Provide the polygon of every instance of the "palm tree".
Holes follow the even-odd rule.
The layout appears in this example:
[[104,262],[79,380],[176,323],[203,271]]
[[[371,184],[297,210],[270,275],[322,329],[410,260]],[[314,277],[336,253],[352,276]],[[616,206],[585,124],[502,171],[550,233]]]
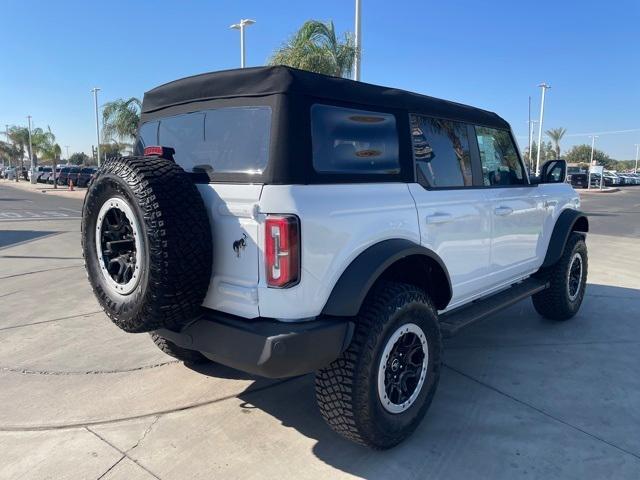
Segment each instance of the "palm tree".
[[103,138],[109,142],[115,138],[121,140],[130,141],[134,139],[137,132],[138,125],[140,118],[141,102],[137,97],[132,97],[128,99],[118,99],[111,102],[107,102],[104,106],[102,115],[103,121]]
[[355,60],[356,52],[353,37],[350,33],[345,33],[341,41],[337,38],[333,22],[324,22],[313,20],[309,20],[281,47],[271,57],[268,62],[271,65],[285,65],[318,73],[340,77],[350,77]]
[[555,148],[556,158],[559,159],[561,150],[560,147],[560,141],[565,134],[567,130],[561,127],[559,128],[551,129],[544,132],[550,137],[554,144]]
[[[53,188],[57,190],[57,180],[55,179],[55,175],[57,162],[60,158],[61,152],[61,147],[57,144],[52,141],[45,144],[41,145],[41,150],[42,158],[45,159],[50,160],[52,164],[52,169],[54,177]],[[52,138],[55,139],[55,137]]]
[[[17,154],[16,161],[16,170],[15,181],[17,182],[24,166],[24,158],[25,150],[28,150],[29,142],[29,129],[24,127],[13,126],[9,128],[8,135],[9,140],[13,145],[14,149]],[[18,161],[21,163],[18,169]]]

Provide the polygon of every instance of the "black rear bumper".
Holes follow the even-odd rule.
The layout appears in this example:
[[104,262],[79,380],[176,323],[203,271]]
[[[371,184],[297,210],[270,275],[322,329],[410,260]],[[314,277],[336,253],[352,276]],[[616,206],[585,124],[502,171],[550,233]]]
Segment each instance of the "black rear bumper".
[[215,362],[250,373],[270,378],[282,378],[309,373],[327,365],[337,358],[349,345],[353,333],[354,323],[346,319],[331,317],[320,317],[312,321],[285,322],[262,318],[254,319],[243,319],[207,309],[202,318],[186,326],[179,332],[161,329],[156,332],[181,347],[198,351]]

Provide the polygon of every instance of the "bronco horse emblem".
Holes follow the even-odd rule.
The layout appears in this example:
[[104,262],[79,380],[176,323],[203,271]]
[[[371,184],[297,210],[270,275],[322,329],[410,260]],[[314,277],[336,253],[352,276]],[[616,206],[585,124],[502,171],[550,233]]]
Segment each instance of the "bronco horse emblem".
[[235,252],[237,257],[239,258],[241,249],[245,249],[246,247],[246,242],[247,236],[244,232],[241,239],[240,237],[240,239],[233,242],[233,249]]

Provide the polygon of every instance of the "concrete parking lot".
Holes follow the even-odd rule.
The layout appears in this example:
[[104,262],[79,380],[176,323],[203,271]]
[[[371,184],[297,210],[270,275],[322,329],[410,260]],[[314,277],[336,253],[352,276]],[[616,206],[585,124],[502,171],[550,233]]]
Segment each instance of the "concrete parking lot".
[[86,278],[80,248],[79,218],[82,200],[53,193],[41,194],[0,182],[0,436],[0,479],[60,479],[363,478],[386,479],[530,478],[559,479],[640,478],[640,218],[640,187],[631,187],[614,194],[583,196],[583,210],[589,213],[593,233],[589,235],[589,287],[579,316],[565,323],[555,323],[539,318],[528,299],[473,327],[447,343],[440,387],[429,413],[413,437],[390,452],[373,452],[340,439],[326,427],[315,407],[312,375],[281,381],[258,379],[214,364],[194,369],[172,360],[157,350],[146,334],[128,335],[111,324],[95,301]]

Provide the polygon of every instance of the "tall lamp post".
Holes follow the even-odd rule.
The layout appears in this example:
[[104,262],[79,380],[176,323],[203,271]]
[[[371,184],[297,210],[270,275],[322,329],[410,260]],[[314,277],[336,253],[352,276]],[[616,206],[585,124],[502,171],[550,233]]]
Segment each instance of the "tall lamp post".
[[100,132],[99,121],[98,98],[98,93],[101,89],[95,86],[91,91],[94,97],[95,113],[96,130],[97,140],[97,163],[99,167],[101,163],[100,154]]
[[539,122],[535,120],[530,120],[529,123],[529,155],[530,171],[534,173],[534,160],[532,154],[533,139],[534,133],[535,124]]
[[[594,166],[594,158],[595,144],[595,140],[599,137],[595,135],[591,135],[592,142],[591,143],[590,166],[589,170],[588,183],[588,189],[590,189],[591,183],[591,172],[592,168],[590,167]],[[601,179],[600,184],[600,189],[604,188],[603,187],[604,171],[600,174]]]
[[354,80],[360,81],[361,75],[361,9],[361,0],[355,0],[355,51],[354,74]]
[[543,124],[544,110],[545,94],[547,89],[552,88],[548,84],[543,82],[537,86],[542,87],[541,102],[540,117],[539,121],[538,144],[537,154],[536,169],[536,175],[539,175],[540,169],[540,163],[542,135]]
[[635,162],[634,173],[637,173],[638,164],[639,152],[640,148],[640,144],[635,144],[636,150]]
[[[27,115],[28,122],[29,144],[30,167],[31,175],[31,183],[35,185],[34,164],[34,160],[32,142],[32,138],[31,123],[32,115]],[[19,175],[16,175],[16,179],[17,177]],[[19,173],[22,174],[22,171]]]
[[256,20],[248,19],[241,19],[239,23],[230,26],[231,29],[235,29],[240,31],[240,40],[241,62],[241,68],[245,68],[245,27],[254,24]]

